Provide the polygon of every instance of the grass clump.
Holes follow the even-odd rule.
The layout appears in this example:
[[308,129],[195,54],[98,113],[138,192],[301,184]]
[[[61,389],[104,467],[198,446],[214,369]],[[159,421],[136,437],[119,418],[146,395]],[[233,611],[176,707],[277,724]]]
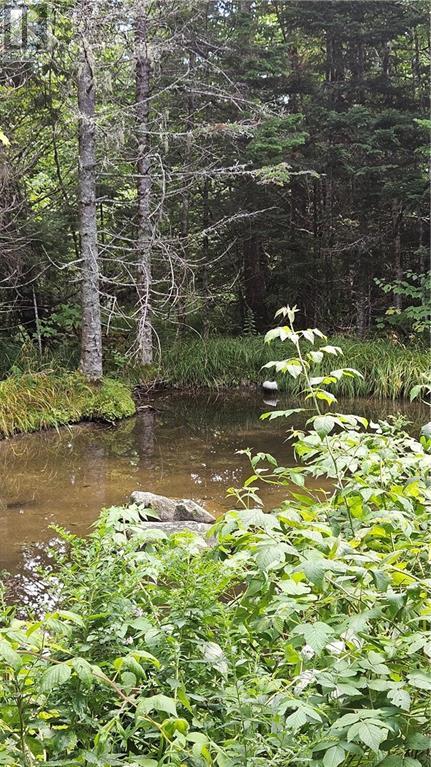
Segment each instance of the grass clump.
[[[184,341],[167,350],[162,356],[161,371],[162,377],[170,386],[195,388],[204,387],[235,387],[247,382],[260,384],[270,372],[261,369],[270,359],[272,353],[259,337],[233,338],[217,337],[206,342],[201,339]],[[345,357],[365,374],[363,379],[344,379],[338,393],[346,397],[361,396],[396,399],[407,396],[412,387],[417,384],[430,369],[430,357],[428,351],[418,347],[407,348],[384,339],[360,340],[345,337],[331,339],[329,343],[343,347]],[[279,382],[280,389],[294,396],[300,393],[302,385],[300,381],[286,378]],[[325,358],[321,367],[321,373],[327,373],[332,369],[334,360]],[[281,345],[274,344],[273,351],[281,351]]]
[[83,420],[94,420],[111,422],[134,414],[135,406],[130,389],[121,381],[105,378],[99,383],[90,383],[78,372],[56,374],[49,372],[42,372],[12,376],[0,383],[0,436],[7,437],[17,433],[26,433],[48,428],[53,428]]

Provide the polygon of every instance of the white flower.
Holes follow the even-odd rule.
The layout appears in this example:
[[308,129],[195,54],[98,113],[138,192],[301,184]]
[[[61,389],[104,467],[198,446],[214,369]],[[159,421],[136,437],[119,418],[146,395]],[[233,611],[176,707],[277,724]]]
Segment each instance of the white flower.
[[304,659],[308,660],[312,659],[315,655],[315,651],[310,645],[306,644],[305,644],[301,650],[301,654]]

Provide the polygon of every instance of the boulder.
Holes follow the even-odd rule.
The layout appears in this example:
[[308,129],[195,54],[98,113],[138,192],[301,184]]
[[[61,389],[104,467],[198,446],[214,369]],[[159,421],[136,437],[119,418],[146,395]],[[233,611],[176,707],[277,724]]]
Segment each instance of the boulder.
[[184,531],[190,531],[198,534],[204,536],[207,534],[211,527],[211,525],[205,523],[190,521],[176,521],[168,522],[144,521],[139,524],[139,528],[141,529],[161,531],[168,535]]
[[130,503],[139,505],[146,509],[146,508],[154,510],[158,514],[158,519],[162,522],[168,522],[174,519],[176,508],[176,502],[168,497],[162,496],[149,492],[134,491],[130,497]]
[[196,523],[202,523],[211,524],[215,521],[215,517],[194,501],[190,499],[182,499],[176,502],[176,506],[174,520],[183,521],[192,521]]
[[135,491],[130,495],[130,502],[141,506],[145,515],[145,509],[152,509],[157,513],[158,517],[156,524],[178,521],[179,522],[191,521],[195,523],[202,523],[209,525],[215,521],[215,517],[208,512],[201,506],[191,499],[186,499],[176,500],[149,492]]

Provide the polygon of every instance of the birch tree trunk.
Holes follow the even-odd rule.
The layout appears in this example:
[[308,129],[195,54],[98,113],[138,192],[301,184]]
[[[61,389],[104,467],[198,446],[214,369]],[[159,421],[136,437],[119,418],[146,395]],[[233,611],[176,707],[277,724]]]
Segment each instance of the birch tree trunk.
[[151,238],[150,205],[151,185],[149,143],[149,106],[151,67],[147,45],[147,30],[146,1],[138,3],[135,17],[136,87],[136,131],[138,147],[137,156],[137,203],[138,213],[137,220],[138,224],[137,241],[137,264],[138,278],[137,282],[138,300],[138,318],[137,341],[139,361],[143,364],[151,364],[153,359],[151,316]]
[[89,34],[91,22],[91,4],[83,1],[80,7],[81,16],[80,49],[80,58],[77,84],[78,90],[79,124],[79,226],[82,267],[82,325],[80,370],[90,381],[102,378],[102,341],[100,305],[96,205],[96,167],[95,144],[95,84],[94,69]]

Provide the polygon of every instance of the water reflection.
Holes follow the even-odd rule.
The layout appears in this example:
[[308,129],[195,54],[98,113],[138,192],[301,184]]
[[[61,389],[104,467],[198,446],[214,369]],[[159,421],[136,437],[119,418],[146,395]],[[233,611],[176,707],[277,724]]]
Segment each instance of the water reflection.
[[[217,396],[164,394],[141,408],[137,416],[114,427],[84,425],[22,437],[0,443],[0,568],[9,570],[24,582],[27,574],[36,570],[48,540],[54,535],[49,525],[58,524],[78,534],[86,534],[102,507],[123,503],[134,489],[148,490],[176,497],[189,497],[204,504],[211,512],[219,513],[229,507],[225,496],[227,487],[240,485],[249,472],[246,458],[234,452],[245,447],[272,453],[286,464],[293,460],[290,446],[283,437],[287,424],[283,419],[271,423],[259,421],[259,414],[277,404],[268,398],[248,391],[227,396],[225,392]],[[417,406],[369,402],[340,403],[340,410],[359,412],[375,419],[401,409],[414,423],[413,431],[426,419],[426,414]],[[278,490],[268,489],[265,496],[268,507],[275,502]],[[296,406],[280,395],[277,408]]]

